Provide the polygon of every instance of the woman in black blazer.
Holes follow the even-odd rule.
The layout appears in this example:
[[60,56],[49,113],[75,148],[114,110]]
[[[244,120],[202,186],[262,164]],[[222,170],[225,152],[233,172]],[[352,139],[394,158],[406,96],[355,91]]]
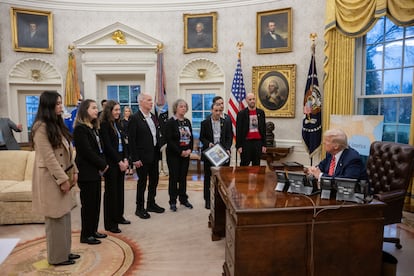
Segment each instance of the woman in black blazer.
[[181,204],[188,208],[192,209],[193,208],[192,204],[188,201],[188,196],[186,192],[187,183],[186,179],[189,165],[190,157],[193,147],[193,138],[191,122],[186,118],[184,116],[188,110],[188,105],[184,100],[178,99],[173,105],[173,110],[174,116],[166,122],[165,130],[167,143],[166,156],[167,154],[167,162],[169,170],[169,184],[170,208],[173,212],[177,211],[176,202],[178,197]]
[[109,167],[106,162],[103,152],[103,146],[99,135],[98,108],[95,100],[86,99],[80,104],[75,122],[74,134],[74,142],[76,150],[76,156],[75,161],[79,171],[78,178],[78,185],[80,189],[81,209],[81,232],[80,243],[97,244],[102,242],[96,238],[105,238],[106,234],[102,234],[97,231],[99,222],[100,207],[101,201],[101,176],[106,172]]
[[130,221],[126,220],[123,215],[124,211],[124,180],[125,172],[128,168],[127,151],[127,147],[124,141],[124,134],[120,125],[120,115],[121,111],[119,103],[109,99],[100,117],[100,131],[104,146],[104,153],[110,169],[104,174],[105,180],[104,205],[104,225],[106,230],[116,234],[121,232],[117,224],[130,224]]

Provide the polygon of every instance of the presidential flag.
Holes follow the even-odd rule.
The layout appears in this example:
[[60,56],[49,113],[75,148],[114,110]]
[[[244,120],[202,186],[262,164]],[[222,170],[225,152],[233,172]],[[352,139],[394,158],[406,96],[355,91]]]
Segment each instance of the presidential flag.
[[242,71],[241,64],[240,51],[238,59],[237,65],[233,80],[232,87],[232,92],[230,97],[229,102],[228,114],[232,122],[233,134],[235,138],[236,132],[236,121],[238,112],[246,107],[247,103],[245,99],[246,95],[246,91],[245,89]]
[[316,152],[319,148],[321,144],[322,132],[322,122],[321,120],[322,116],[321,112],[322,104],[322,99],[321,94],[319,90],[318,80],[315,62],[314,54],[312,54],[306,85],[304,99],[304,109],[303,111],[304,115],[302,133],[303,140],[306,145],[308,152],[311,158]]

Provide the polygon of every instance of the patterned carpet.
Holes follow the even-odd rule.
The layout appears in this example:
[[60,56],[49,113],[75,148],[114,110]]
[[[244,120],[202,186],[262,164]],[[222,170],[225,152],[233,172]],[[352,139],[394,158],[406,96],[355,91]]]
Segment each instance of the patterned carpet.
[[11,254],[1,266],[2,271],[1,275],[134,275],[142,257],[140,251],[135,243],[127,238],[117,235],[108,235],[104,242],[98,245],[91,246],[86,244],[81,244],[79,240],[79,232],[72,233],[72,253],[80,254],[81,258],[76,260],[76,264],[69,266],[57,266],[49,265],[47,261],[46,244],[45,237],[38,238],[18,245]]

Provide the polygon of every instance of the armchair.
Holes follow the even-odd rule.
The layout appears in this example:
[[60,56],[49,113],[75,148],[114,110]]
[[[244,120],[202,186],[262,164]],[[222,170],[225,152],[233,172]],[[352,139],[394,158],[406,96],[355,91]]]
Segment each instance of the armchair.
[[[387,204],[384,210],[384,225],[399,223],[401,222],[403,206],[405,197],[408,187],[413,175],[414,163],[414,147],[406,144],[402,144],[391,142],[381,142],[377,141],[371,144],[369,156],[367,162],[367,169],[368,179],[373,190],[375,198]],[[400,249],[402,246],[398,237],[384,237],[384,242],[388,242],[395,243],[396,248]]]

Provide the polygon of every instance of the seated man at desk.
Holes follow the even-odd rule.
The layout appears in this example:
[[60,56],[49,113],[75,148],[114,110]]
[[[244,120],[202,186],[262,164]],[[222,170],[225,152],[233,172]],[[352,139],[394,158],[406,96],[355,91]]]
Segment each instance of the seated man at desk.
[[316,166],[308,168],[307,172],[319,180],[321,176],[328,176],[344,178],[363,179],[367,179],[366,169],[358,152],[348,145],[346,133],[339,129],[330,129],[325,132],[323,136],[323,144],[327,153],[325,159],[323,160]]

